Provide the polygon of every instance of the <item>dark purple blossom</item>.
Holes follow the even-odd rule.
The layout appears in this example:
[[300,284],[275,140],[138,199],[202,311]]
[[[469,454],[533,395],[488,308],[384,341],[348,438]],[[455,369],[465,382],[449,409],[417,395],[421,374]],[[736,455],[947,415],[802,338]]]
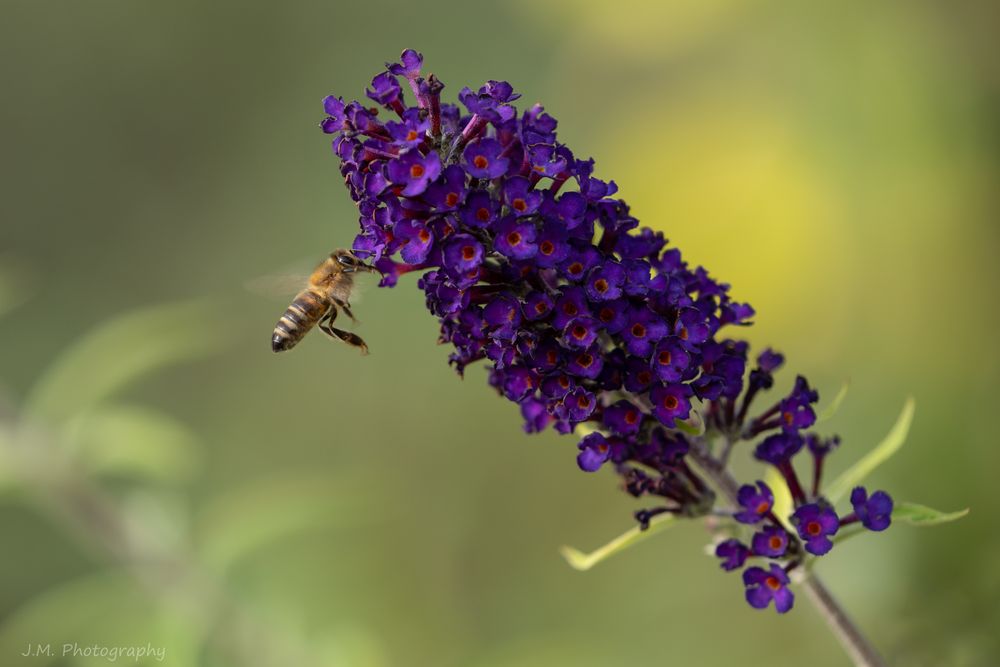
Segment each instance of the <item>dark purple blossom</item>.
[[608,459],[610,455],[610,446],[604,436],[598,433],[594,433],[587,436],[581,440],[578,446],[580,452],[577,457],[577,463],[582,470],[589,472],[593,472],[599,469]]
[[486,138],[470,144],[465,148],[463,155],[465,163],[465,168],[469,175],[476,178],[495,178],[501,176],[507,171],[509,160],[501,156],[503,149],[502,145],[494,139]]
[[786,531],[782,528],[775,526],[767,526],[762,529],[753,535],[751,543],[752,550],[755,555],[776,558],[784,556],[787,550],[789,541],[789,537]]
[[773,599],[777,613],[785,613],[792,608],[794,601],[794,596],[788,588],[789,580],[788,575],[779,565],[771,564],[769,571],[759,567],[751,567],[744,571],[743,580],[746,587],[746,599],[751,606],[757,609],[766,609]]
[[882,531],[890,526],[893,507],[893,502],[891,497],[883,491],[876,491],[869,496],[865,487],[857,487],[852,490],[850,500],[857,517],[866,528],[872,531]]
[[741,523],[750,524],[758,523],[768,516],[774,506],[774,497],[770,488],[762,481],[757,481],[756,486],[750,485],[742,485],[738,491],[738,503],[743,510],[733,515],[735,519]]
[[402,186],[401,194],[405,196],[412,196],[422,194],[427,188],[429,183],[435,180],[441,174],[441,163],[437,154],[432,152],[425,156],[416,150],[411,150],[400,157],[389,162],[387,170],[390,182]]
[[746,546],[737,539],[731,538],[718,544],[715,550],[715,555],[721,559],[720,567],[728,572],[737,569],[742,568],[751,552]]
[[791,520],[804,544],[806,551],[815,555],[823,555],[829,552],[833,545],[830,538],[838,532],[840,522],[835,512],[825,504],[814,503],[800,506],[792,515]]

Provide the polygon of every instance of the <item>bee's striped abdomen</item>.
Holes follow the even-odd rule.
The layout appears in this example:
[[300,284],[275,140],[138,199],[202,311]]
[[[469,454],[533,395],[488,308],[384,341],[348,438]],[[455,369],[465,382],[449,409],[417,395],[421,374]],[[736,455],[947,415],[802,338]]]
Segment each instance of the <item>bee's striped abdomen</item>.
[[297,295],[276,324],[272,338],[272,351],[277,352],[287,350],[295,346],[321,319],[327,312],[329,305],[326,300],[309,290],[304,290]]

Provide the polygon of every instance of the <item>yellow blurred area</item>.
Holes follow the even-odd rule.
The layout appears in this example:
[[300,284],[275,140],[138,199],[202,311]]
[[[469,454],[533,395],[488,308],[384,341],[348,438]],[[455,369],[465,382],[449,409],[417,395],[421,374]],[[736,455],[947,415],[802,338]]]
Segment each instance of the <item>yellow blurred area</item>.
[[[143,3],[110,0],[100,3],[7,3],[0,29],[3,146],[0,248],[0,665],[101,665],[108,660],[58,655],[64,642],[163,646],[166,666],[278,665],[387,666],[847,665],[835,641],[801,594],[793,613],[781,617],[748,609],[739,580],[704,554],[710,535],[699,525],[676,526],[583,573],[569,569],[557,551],[565,543],[589,551],[631,526],[633,505],[608,474],[587,475],[576,469],[574,438],[523,433],[516,407],[496,397],[478,368],[457,379],[411,275],[392,291],[368,287],[356,309],[369,358],[313,334],[290,354],[272,355],[267,341],[286,300],[248,294],[246,282],[351,243],[358,217],[318,123],[325,94],[360,97],[371,76],[405,47],[420,49],[452,101],[463,86],[503,78],[558,119],[560,137],[580,158],[595,157],[597,177],[614,180],[634,213],[757,309],[754,326],[730,333],[788,355],[776,392],[805,373],[827,403],[846,379],[851,383],[843,408],[822,429],[844,436],[830,472],[843,471],[885,435],[909,394],[917,403],[907,445],[869,479],[898,498],[948,510],[973,508],[964,520],[930,530],[901,526],[849,542],[817,567],[893,665],[983,667],[1000,664],[1000,608],[996,405],[1000,397],[997,292],[1000,278],[998,7],[986,1],[794,3],[789,1],[537,2],[479,5],[449,0],[419,2]],[[26,647],[48,644],[57,654],[21,656]],[[748,479],[764,471],[745,461]]]

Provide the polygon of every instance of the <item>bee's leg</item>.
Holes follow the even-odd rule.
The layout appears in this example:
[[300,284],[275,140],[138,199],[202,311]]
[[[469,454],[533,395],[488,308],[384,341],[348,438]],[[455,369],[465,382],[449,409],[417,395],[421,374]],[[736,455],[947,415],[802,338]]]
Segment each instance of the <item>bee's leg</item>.
[[336,307],[332,307],[325,318],[318,325],[321,330],[329,336],[339,339],[355,347],[359,348],[360,352],[364,355],[368,354],[368,348],[365,342],[356,334],[338,329],[332,326],[337,314]]
[[333,300],[336,306],[345,312],[352,320],[352,321],[357,322],[357,320],[353,314],[348,303],[339,299],[339,298],[334,297]]

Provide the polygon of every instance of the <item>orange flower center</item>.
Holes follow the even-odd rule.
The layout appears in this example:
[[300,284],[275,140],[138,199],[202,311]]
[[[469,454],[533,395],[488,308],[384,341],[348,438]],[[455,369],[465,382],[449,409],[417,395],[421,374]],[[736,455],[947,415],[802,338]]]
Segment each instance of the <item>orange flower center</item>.
[[669,365],[672,358],[670,352],[665,350],[659,353],[658,358],[658,362],[662,365]]
[[415,179],[422,177],[425,172],[425,170],[423,166],[419,164],[415,164],[410,167],[410,173],[411,177]]
[[514,246],[518,245],[521,241],[521,234],[515,231],[511,231],[507,236],[506,239],[509,245]]
[[635,323],[631,329],[632,336],[636,338],[643,338],[646,334],[646,330],[644,326],[640,323]]
[[488,209],[484,207],[482,207],[477,210],[476,215],[477,219],[484,222],[489,220],[490,216],[490,213]]
[[445,196],[445,202],[447,206],[452,207],[456,205],[459,199],[458,193],[450,192]]
[[485,169],[489,165],[489,161],[486,157],[481,155],[477,155],[473,160],[473,165],[479,169]]
[[781,584],[777,577],[773,576],[770,576],[765,579],[765,583],[768,588],[775,591],[781,588]]
[[467,261],[471,261],[475,256],[475,249],[472,245],[467,245],[462,248],[462,255],[463,259]]
[[512,206],[515,210],[523,212],[527,207],[526,201],[522,198],[517,198],[512,201]]
[[806,524],[806,531],[809,535],[814,537],[820,535],[822,531],[821,525],[816,521],[812,521]]
[[551,242],[546,240],[540,244],[539,249],[544,255],[550,255],[554,252],[555,248],[554,244]]
[[673,410],[677,408],[679,403],[677,398],[673,395],[669,395],[664,398],[663,403],[663,407],[669,410]]

